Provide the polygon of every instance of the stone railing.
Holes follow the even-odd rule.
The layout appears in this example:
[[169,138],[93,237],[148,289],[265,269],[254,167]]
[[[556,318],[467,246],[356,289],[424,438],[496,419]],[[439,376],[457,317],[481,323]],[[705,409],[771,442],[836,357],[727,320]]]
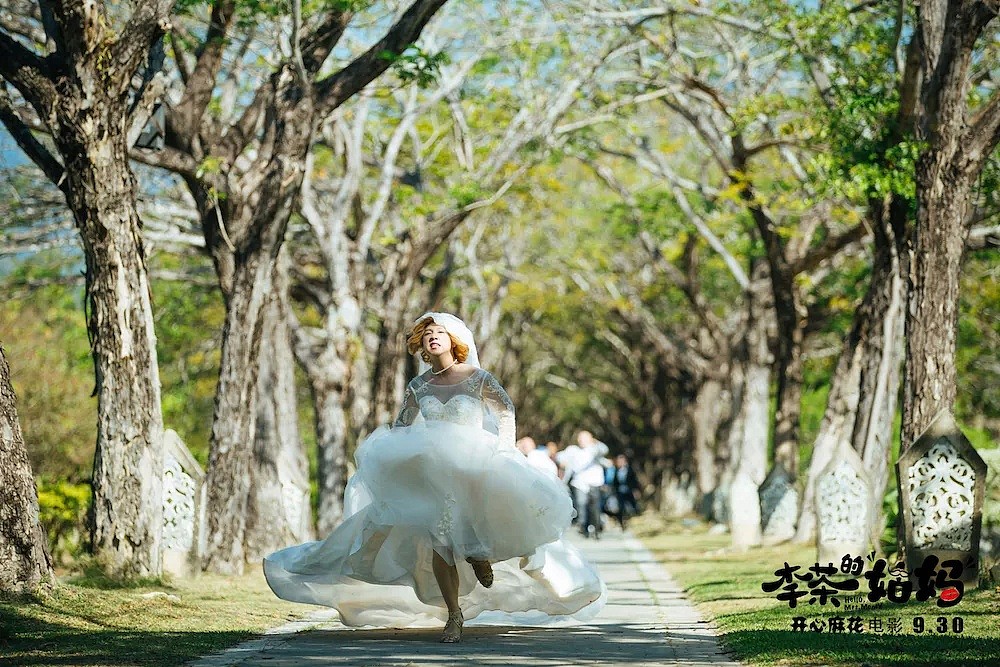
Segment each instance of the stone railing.
[[162,540],[163,568],[165,572],[184,577],[193,575],[197,570],[202,546],[204,542],[205,474],[177,433],[168,428],[164,434],[164,468],[163,489],[164,523]]

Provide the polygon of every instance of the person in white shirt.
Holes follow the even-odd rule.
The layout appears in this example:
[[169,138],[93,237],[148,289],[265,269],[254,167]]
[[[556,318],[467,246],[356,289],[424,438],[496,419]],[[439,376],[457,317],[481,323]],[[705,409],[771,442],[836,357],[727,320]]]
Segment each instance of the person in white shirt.
[[537,445],[533,438],[529,437],[525,437],[518,440],[517,445],[518,449],[525,455],[529,464],[533,467],[541,471],[554,477],[558,478],[558,467],[555,462],[551,459],[546,445]]
[[571,489],[575,507],[578,513],[577,522],[583,535],[587,537],[593,536],[599,538],[601,530],[601,491],[605,478],[604,468],[599,461],[609,453],[608,446],[598,440],[588,431],[580,431],[577,436],[577,444],[568,447],[557,455],[557,461],[566,469],[566,477]]

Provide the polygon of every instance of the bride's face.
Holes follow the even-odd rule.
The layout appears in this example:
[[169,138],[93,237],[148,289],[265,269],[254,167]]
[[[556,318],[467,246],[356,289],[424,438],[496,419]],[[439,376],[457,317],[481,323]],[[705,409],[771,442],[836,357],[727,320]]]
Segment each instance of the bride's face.
[[438,356],[451,351],[452,345],[451,339],[447,331],[443,326],[435,324],[430,324],[425,329],[422,336],[422,345],[424,350],[431,356]]

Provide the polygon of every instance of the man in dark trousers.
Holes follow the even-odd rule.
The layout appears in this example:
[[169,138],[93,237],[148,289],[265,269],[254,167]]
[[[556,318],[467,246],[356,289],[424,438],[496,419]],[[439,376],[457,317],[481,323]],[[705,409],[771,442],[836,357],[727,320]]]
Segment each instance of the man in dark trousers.
[[609,488],[608,501],[606,508],[607,513],[617,518],[623,532],[628,517],[638,514],[639,483],[636,474],[629,464],[628,455],[620,454],[615,457],[614,467],[607,469],[606,478],[606,484]]
[[584,537],[600,538],[601,527],[602,491],[605,478],[605,470],[601,463],[601,459],[608,454],[609,449],[606,444],[597,440],[591,432],[583,430],[577,434],[577,445],[571,445],[559,454],[558,461],[566,470],[564,481],[567,481],[574,499],[574,508],[578,511],[577,523]]

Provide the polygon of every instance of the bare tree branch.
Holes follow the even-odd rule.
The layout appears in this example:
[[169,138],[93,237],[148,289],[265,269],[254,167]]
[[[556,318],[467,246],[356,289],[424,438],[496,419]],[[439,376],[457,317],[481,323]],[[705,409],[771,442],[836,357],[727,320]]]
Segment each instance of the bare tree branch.
[[64,178],[65,171],[63,166],[37,138],[21,119],[15,108],[5,85],[0,85],[0,119],[20,147],[28,156],[42,171],[50,181],[61,189],[65,189]]
[[56,92],[50,81],[51,69],[43,59],[22,45],[5,32],[0,31],[0,75],[9,82],[42,114],[42,107],[48,106],[55,100]]
[[314,92],[318,101],[318,116],[324,117],[388,69],[391,64],[391,59],[386,57],[386,53],[399,55],[418,37],[424,27],[447,0],[415,0],[409,8],[383,37],[367,51],[338,72],[316,83]]
[[864,239],[868,234],[868,227],[863,224],[859,224],[836,235],[830,236],[821,244],[810,249],[798,260],[791,263],[790,269],[793,275],[811,271],[825,260],[837,254],[845,248]]
[[[168,123],[175,128],[200,128],[202,119],[209,104],[216,86],[218,74],[223,64],[223,56],[227,36],[235,17],[235,0],[215,0],[207,33],[197,55],[195,67],[187,78],[183,97],[179,103],[171,108],[171,112],[168,116]],[[194,137],[185,137],[190,142]]]
[[132,148],[129,154],[131,158],[143,164],[164,169],[192,179],[198,179],[199,164],[188,154],[169,147],[165,147],[159,150]]
[[979,250],[989,248],[1000,248],[1000,226],[994,226],[990,227],[980,227],[971,229],[966,242],[966,249],[971,250]]
[[41,24],[27,15],[22,13],[21,9],[14,9],[0,13],[0,29],[12,35],[18,35],[35,44],[45,44],[47,40],[46,34]]
[[593,17],[607,21],[622,22],[642,22],[654,18],[668,17],[672,14],[684,14],[716,21],[722,24],[779,39],[788,40],[787,34],[756,22],[721,13],[710,7],[702,7],[691,4],[673,4],[665,7],[652,7],[617,11],[597,10],[589,12]]
[[1000,141],[1000,93],[994,92],[990,98],[979,110],[971,122],[968,131],[969,140],[966,144],[971,163],[970,168],[976,173],[982,170],[982,166],[992,153]]
[[141,97],[137,100],[131,113],[129,129],[127,133],[127,146],[134,146],[151,116],[155,106],[160,100],[165,90],[166,84],[166,75],[159,71],[143,90]]
[[319,71],[342,36],[354,14],[346,11],[330,11],[316,28],[303,38],[301,50],[304,66],[310,72],[315,74]]
[[147,0],[138,3],[112,50],[111,62],[115,63],[113,70],[113,79],[116,83],[115,87],[123,93],[127,90],[133,77],[146,59],[151,45],[163,36],[170,26],[169,15],[177,0]]

